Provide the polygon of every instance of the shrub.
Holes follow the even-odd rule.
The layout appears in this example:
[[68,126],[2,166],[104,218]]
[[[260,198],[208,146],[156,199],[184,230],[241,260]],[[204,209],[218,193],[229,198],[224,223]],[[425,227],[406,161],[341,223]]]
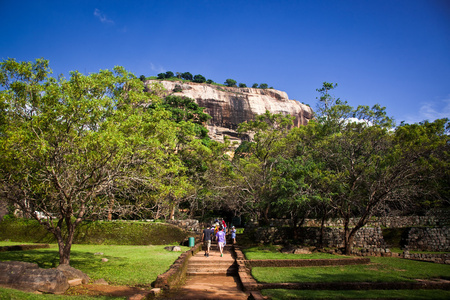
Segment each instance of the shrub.
[[[152,245],[179,244],[187,237],[187,233],[178,227],[169,224],[148,222],[130,221],[113,221],[109,222],[103,221],[97,221],[93,222],[85,221],[77,228],[74,239],[74,244],[97,244],[120,245]],[[55,243],[56,241],[53,236],[42,226],[36,220],[18,219],[7,219],[0,223],[0,240],[10,240],[15,242],[44,243]]]

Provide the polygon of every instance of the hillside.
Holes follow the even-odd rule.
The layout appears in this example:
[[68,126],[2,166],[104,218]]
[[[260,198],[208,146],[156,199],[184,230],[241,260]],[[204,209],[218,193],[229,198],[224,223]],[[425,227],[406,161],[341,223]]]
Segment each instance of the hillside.
[[202,83],[174,81],[169,81],[147,80],[145,83],[150,90],[155,83],[161,83],[166,90],[165,95],[175,95],[188,97],[194,99],[199,106],[207,108],[204,111],[212,117],[207,125],[209,132],[209,136],[216,141],[223,141],[224,136],[228,136],[232,142],[241,140],[236,130],[240,123],[254,119],[256,115],[265,113],[266,110],[272,113],[280,113],[294,116],[294,126],[306,125],[313,116],[313,112],[310,107],[295,100],[290,100],[285,92],[272,89],[248,88],[228,87]]

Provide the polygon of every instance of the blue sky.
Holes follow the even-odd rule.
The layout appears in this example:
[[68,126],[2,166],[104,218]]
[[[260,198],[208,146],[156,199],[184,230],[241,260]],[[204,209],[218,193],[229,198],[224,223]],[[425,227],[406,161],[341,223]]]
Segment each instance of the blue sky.
[[228,78],[250,85],[254,83],[264,83],[286,92],[290,98],[316,107],[318,94],[316,90],[325,81],[339,84],[333,95],[349,102],[351,106],[382,104],[399,125],[402,120],[411,123],[450,116],[450,0],[395,0],[263,1],[234,1],[208,0],[172,1],[168,0],[148,1],[36,1],[0,0],[0,59],[14,58],[21,61],[29,61],[42,57],[49,60],[54,73],[67,75],[70,70],[78,70],[83,73],[96,72],[119,65],[136,74],[150,76],[167,71],[200,74],[221,84]]

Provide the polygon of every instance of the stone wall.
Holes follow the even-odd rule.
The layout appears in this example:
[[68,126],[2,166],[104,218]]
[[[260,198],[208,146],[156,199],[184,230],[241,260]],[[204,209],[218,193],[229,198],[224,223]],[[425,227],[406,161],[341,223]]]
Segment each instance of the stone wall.
[[399,254],[397,256],[402,257],[408,259],[416,260],[425,261],[444,264],[450,264],[450,253],[441,254],[423,253],[411,253],[408,251],[403,252],[405,253]]
[[[396,228],[416,227],[427,226],[445,226],[450,225],[450,213],[447,211],[436,211],[425,216],[406,216],[384,217],[373,217],[366,226],[373,227]],[[269,222],[270,226],[280,227],[293,225],[290,219],[270,219]],[[344,223],[342,219],[330,219],[325,221],[325,227],[343,227]],[[305,219],[302,227],[321,227],[321,220],[317,219]],[[350,218],[350,226],[354,226],[359,219],[354,218]],[[248,227],[257,226],[258,222],[249,222]]]
[[186,275],[186,271],[188,266],[189,258],[193,256],[201,250],[201,243],[198,243],[193,247],[180,255],[178,259],[170,266],[169,270],[162,274],[157,276],[157,278],[154,283],[154,288],[160,288],[166,290],[177,288],[185,282]]
[[[262,227],[255,230],[252,230],[253,238],[257,241],[264,243],[272,243],[277,244],[294,238],[304,245],[316,246],[319,245],[320,239],[320,228],[316,227],[307,227],[297,228],[295,234],[290,227]],[[354,241],[354,247],[359,248],[373,249],[376,248],[385,249],[386,245],[383,238],[381,228],[364,227],[360,229],[355,236]],[[344,246],[344,230],[341,228],[324,228],[323,241],[323,247],[340,248]]]
[[167,222],[181,228],[187,231],[189,231],[197,234],[201,232],[201,229],[198,220],[191,219],[188,219],[184,220],[171,220]]
[[[416,227],[425,224],[437,224],[436,220],[442,223],[442,219],[430,217],[395,217],[388,224],[397,224],[400,229],[406,224],[415,226],[408,229],[402,243],[409,250],[415,250],[445,252],[450,250],[450,226],[430,227]],[[309,227],[309,225],[318,225],[313,222],[307,222],[303,227],[297,228],[294,233],[292,227],[288,227],[289,220],[271,220],[270,227],[258,227],[257,222],[249,222],[246,229],[253,234],[253,238],[257,241],[263,243],[283,243],[287,240],[296,240],[304,245],[319,246],[320,242],[320,227]],[[377,254],[389,253],[388,249],[383,237],[381,227],[362,227],[357,233],[354,239],[353,247],[364,249],[363,254],[366,251]],[[336,248],[342,248],[344,245],[344,230],[342,226],[330,227],[342,224],[339,221],[327,223],[329,227],[325,227],[322,242],[323,247]]]
[[410,250],[437,251],[450,251],[450,227],[446,226],[446,227],[437,228],[425,227],[415,227],[410,229],[407,236],[406,241],[407,248]]

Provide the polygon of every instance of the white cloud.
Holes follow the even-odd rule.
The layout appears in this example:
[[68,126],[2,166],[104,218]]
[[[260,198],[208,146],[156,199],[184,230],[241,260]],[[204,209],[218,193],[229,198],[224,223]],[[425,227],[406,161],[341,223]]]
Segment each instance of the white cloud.
[[114,24],[114,21],[108,19],[106,15],[98,9],[95,9],[94,12],[94,16],[96,16],[102,23],[107,24]]
[[421,107],[419,112],[421,116],[425,119],[432,121],[436,120],[434,119],[446,118],[450,117],[450,96],[446,99],[442,100],[441,103],[431,102],[424,103]]
[[418,115],[408,116],[405,121],[408,123],[414,123],[421,122],[425,120],[431,121],[431,122],[437,119],[446,118],[450,118],[450,94],[446,98],[438,101],[430,101],[422,103],[417,114]]
[[163,67],[159,66],[156,66],[152,63],[150,63],[150,66],[152,71],[157,73],[157,74],[161,73],[165,73],[166,71]]

